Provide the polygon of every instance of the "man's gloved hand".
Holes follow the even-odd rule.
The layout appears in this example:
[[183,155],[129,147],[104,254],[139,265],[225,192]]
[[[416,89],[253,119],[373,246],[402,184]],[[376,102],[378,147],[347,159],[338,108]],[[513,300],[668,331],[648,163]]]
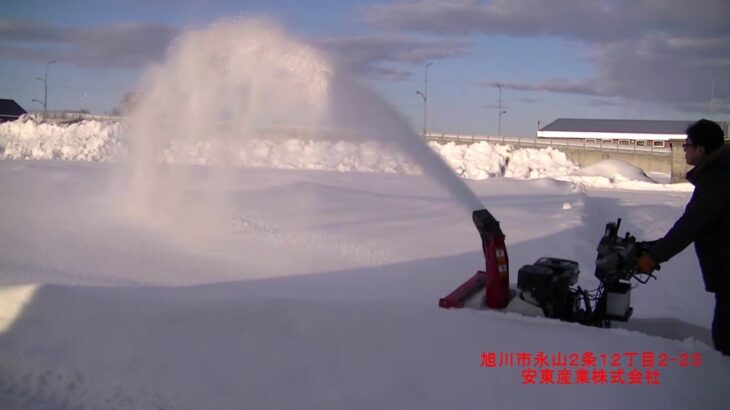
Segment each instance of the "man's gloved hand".
[[657,267],[657,263],[649,254],[645,254],[638,259],[636,263],[635,268],[640,272],[648,274],[654,271]]

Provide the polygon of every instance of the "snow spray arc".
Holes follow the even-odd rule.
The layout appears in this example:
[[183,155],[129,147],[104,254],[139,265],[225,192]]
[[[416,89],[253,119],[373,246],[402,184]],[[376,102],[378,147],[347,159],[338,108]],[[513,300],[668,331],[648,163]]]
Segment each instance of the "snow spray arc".
[[[141,97],[128,118],[129,156],[121,175],[123,211],[158,225],[166,221],[184,231],[179,222],[199,221],[191,233],[197,236],[202,225],[218,227],[210,232],[215,235],[228,224],[229,202],[225,195],[233,177],[231,170],[236,161],[237,145],[258,137],[257,132],[265,127],[279,124],[313,126],[320,122],[326,107],[329,68],[322,57],[310,47],[290,40],[271,23],[262,20],[223,21],[203,30],[189,31],[180,36],[169,49],[163,63],[150,69],[139,87]],[[189,167],[161,166],[161,162],[211,165],[203,171]],[[195,191],[194,200],[190,200],[190,191]]]
[[329,107],[329,120],[337,126],[356,129],[360,134],[367,138],[394,145],[419,166],[457,199],[460,204],[470,213],[484,207],[474,194],[453,171],[426,143],[409,125],[405,119],[382,97],[345,74],[339,72],[330,80]]
[[[168,50],[165,61],[148,72],[140,87],[142,97],[129,117],[129,155],[125,174],[125,203],[134,205],[134,209],[176,219],[175,210],[185,195],[169,168],[160,166],[161,161],[211,164],[208,197],[221,199],[218,204],[201,206],[207,212],[225,216],[225,200],[218,194],[223,193],[236,161],[237,147],[247,140],[272,138],[271,130],[290,128],[313,130],[350,130],[348,134],[395,146],[455,196],[468,211],[481,208],[479,200],[385,100],[336,67],[336,62],[311,46],[287,35],[273,22],[265,19],[254,18],[216,23],[207,29],[185,32]],[[191,215],[187,208],[182,215]]]

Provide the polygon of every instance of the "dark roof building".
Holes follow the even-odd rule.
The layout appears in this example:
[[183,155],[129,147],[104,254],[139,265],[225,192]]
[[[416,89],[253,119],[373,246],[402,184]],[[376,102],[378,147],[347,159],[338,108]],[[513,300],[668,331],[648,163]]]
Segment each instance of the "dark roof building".
[[21,115],[26,114],[26,111],[21,107],[13,100],[9,99],[0,99],[0,122],[13,121],[17,120]]
[[[682,139],[686,138],[686,128],[696,121],[631,120],[605,119],[564,119],[560,118],[537,131],[537,138],[551,138],[555,139],[568,138],[620,140],[632,140],[639,141],[643,140],[664,141]],[[728,122],[718,122],[727,136]]]
[[584,132],[615,133],[630,134],[657,134],[684,135],[687,128],[694,121],[670,121],[648,120],[629,120],[607,119],[557,119],[557,120],[542,128],[541,131]]

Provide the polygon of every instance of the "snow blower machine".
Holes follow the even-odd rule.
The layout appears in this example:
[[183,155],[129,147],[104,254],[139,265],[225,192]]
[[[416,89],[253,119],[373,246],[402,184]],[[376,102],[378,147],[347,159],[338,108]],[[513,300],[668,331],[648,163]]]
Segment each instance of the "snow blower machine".
[[576,285],[580,271],[578,262],[554,257],[540,257],[533,265],[526,265],[519,269],[516,289],[510,289],[508,258],[503,234],[498,221],[485,209],[473,211],[473,220],[481,238],[486,265],[485,271],[479,271],[455,290],[438,302],[441,308],[456,308],[497,309],[535,316],[541,316],[598,327],[610,327],[611,321],[627,321],[634,311],[629,302],[633,279],[643,284],[655,276],[635,271],[635,261],[649,249],[653,242],[639,242],[627,232],[622,236],[618,235],[621,219],[606,224],[605,231],[598,244],[596,261],[595,276],[599,281],[599,286],[590,292]]

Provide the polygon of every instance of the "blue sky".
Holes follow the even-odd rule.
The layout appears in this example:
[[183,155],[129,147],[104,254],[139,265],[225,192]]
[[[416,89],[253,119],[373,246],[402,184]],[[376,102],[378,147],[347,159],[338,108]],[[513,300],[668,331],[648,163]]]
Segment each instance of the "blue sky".
[[496,134],[498,127],[498,82],[501,86],[503,111],[501,130],[504,135],[533,136],[539,122],[544,125],[560,117],[694,120],[703,117],[727,121],[730,112],[730,2],[724,0],[562,0],[344,1],[289,1],[117,0],[103,1],[3,0],[0,4],[0,98],[13,98],[29,111],[43,108],[32,99],[43,100],[43,83],[35,78],[43,76],[46,61],[58,61],[49,67],[49,109],[85,109],[97,113],[109,112],[119,104],[125,92],[133,91],[149,64],[160,61],[169,42],[187,28],[200,28],[223,19],[265,14],[277,20],[289,33],[327,51],[381,92],[420,130],[424,103],[415,90],[423,90],[425,64],[429,63],[429,130],[442,132]]

